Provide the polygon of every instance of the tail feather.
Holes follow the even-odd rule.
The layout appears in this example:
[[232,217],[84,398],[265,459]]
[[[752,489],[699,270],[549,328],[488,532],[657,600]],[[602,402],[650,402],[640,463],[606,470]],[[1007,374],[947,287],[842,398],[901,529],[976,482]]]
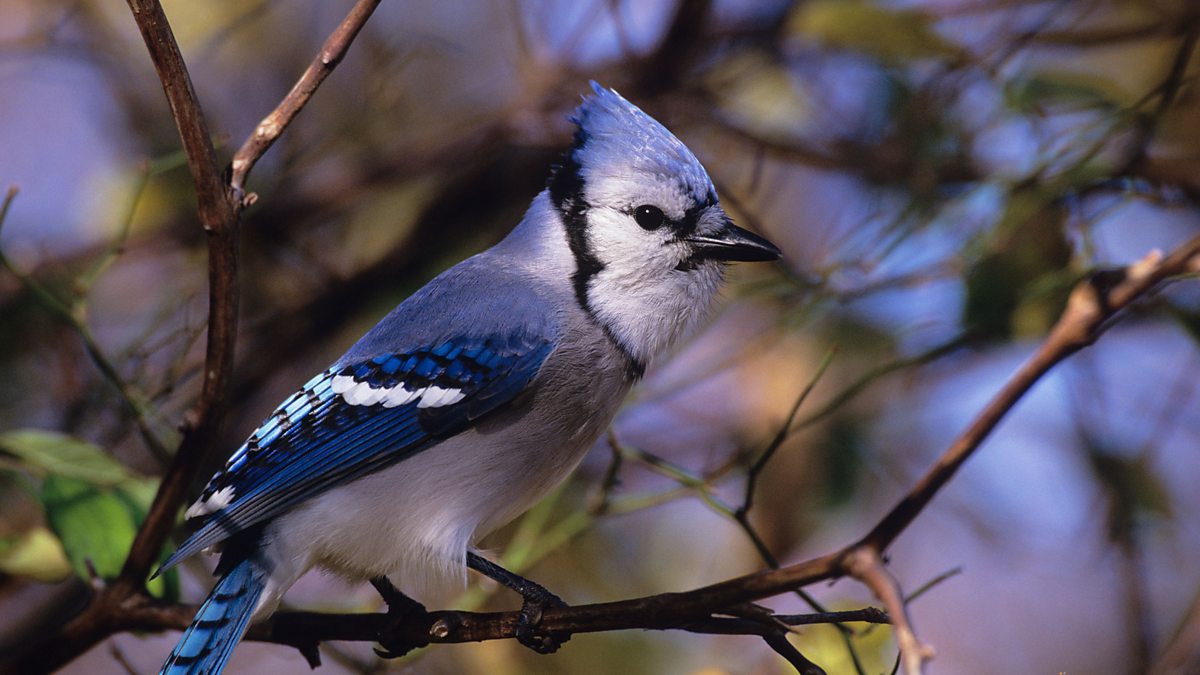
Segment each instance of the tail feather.
[[232,568],[220,580],[200,608],[195,618],[160,670],[160,675],[219,675],[223,670],[234,649],[245,633],[250,619],[266,584],[267,572],[252,558],[248,558]]

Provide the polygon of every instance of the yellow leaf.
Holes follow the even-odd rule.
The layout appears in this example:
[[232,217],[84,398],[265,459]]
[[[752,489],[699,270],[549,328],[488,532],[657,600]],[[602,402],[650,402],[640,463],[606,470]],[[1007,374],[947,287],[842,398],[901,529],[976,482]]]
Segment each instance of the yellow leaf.
[[72,571],[60,541],[54,534],[44,527],[37,527],[29,531],[15,537],[0,541],[0,571],[10,575],[26,577],[45,582],[58,582],[70,576]]

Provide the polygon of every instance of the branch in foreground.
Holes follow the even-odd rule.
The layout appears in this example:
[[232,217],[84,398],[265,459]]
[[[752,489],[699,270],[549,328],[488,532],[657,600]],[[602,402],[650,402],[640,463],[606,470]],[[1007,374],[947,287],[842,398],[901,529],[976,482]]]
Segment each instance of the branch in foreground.
[[240,210],[230,199],[219,168],[211,134],[192,85],[190,75],[163,9],[157,0],[127,0],[159,76],[182,142],[197,193],[199,217],[209,239],[209,313],[204,374],[200,399],[185,415],[182,441],[164,477],[146,519],[137,534],[113,592],[120,597],[141,588],[168,535],[186,491],[213,440],[227,404],[233,368],[238,313],[237,228]]
[[[210,131],[173,31],[158,0],[127,0],[161,83],[178,130],[197,195],[199,219],[208,236],[209,313],[205,360],[200,397],[183,418],[183,438],[164,476],[117,579],[93,597],[87,607],[18,659],[16,672],[42,672],[56,669],[120,628],[121,621],[130,608],[145,603],[145,581],[168,536],[191,483],[212,446],[229,400],[237,330],[238,304],[238,223],[245,204],[239,186],[235,189],[223,181]],[[325,70],[310,77],[308,73],[271,116],[280,115],[266,144],[248,142],[242,147],[249,162],[237,175],[242,181],[254,163],[286,127],[341,57],[379,1],[361,0],[326,43],[318,58]]]
[[[317,662],[317,644],[327,641],[379,642],[387,645],[402,646],[404,651],[433,644],[473,642],[514,638],[519,620],[519,611],[488,613],[445,610],[396,617],[385,613],[337,614],[298,611],[280,612],[251,627],[245,639],[288,645],[297,648],[312,663]],[[781,636],[789,627],[834,623],[855,623],[885,624],[891,621],[886,612],[870,607],[858,610],[791,615],[765,613],[748,618],[703,611],[687,616],[672,610],[674,593],[617,602],[546,609],[541,624],[548,629],[573,634],[627,629],[678,630],[706,634]],[[198,609],[193,605],[164,604],[147,599],[126,606],[114,630],[184,630]]]
[[40,672],[56,669],[111,633],[114,617],[120,614],[131,598],[141,597],[150,567],[158,557],[189,484],[199,468],[206,450],[210,447],[227,402],[232,371],[237,319],[237,224],[240,211],[227,198],[228,193],[221,178],[210,133],[177,42],[160,4],[155,0],[127,0],[156,69],[182,141],[197,194],[199,220],[208,234],[210,304],[204,375],[200,398],[185,416],[182,442],[161,482],[153,502],[133,542],[116,582],[92,598],[87,607],[46,638],[41,648],[33,647],[16,669],[20,672]]
[[[240,183],[227,185],[222,179],[210,133],[173,32],[158,0],[127,0],[164,88],[183,144],[198,195],[200,220],[209,236],[210,311],[203,383],[200,399],[185,416],[183,441],[166,473],[146,519],[136,537],[113,592],[122,595],[140,589],[174,522],[187,490],[215,436],[228,401],[232,376],[237,326],[237,228],[243,204],[240,185],[256,161],[282,133],[344,54],[380,0],[360,0],[327,40],[316,60],[289,94],[239,150],[243,165],[231,174]],[[271,121],[269,135],[262,134],[267,121]]]

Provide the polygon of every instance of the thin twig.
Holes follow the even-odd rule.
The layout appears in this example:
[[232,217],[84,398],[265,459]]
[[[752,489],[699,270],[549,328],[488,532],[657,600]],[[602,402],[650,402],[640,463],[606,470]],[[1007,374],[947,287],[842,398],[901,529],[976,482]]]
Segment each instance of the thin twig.
[[764,634],[763,639],[770,648],[786,660],[802,675],[826,675],[824,670],[806,658],[787,638],[786,633],[782,632]]
[[1071,294],[1065,311],[1034,355],[1026,362],[917,484],[860,542],[882,552],[903,531],[971,455],[1021,397],[1052,368],[1064,359],[1094,342],[1105,329],[1115,314],[1168,278],[1194,271],[1200,254],[1200,237],[1195,237],[1164,258],[1160,252],[1154,252],[1125,269],[1098,273],[1078,285]]
[[749,466],[742,505],[737,511],[742,514],[747,514],[753,505],[754,494],[758,479],[762,471],[788,437],[798,412],[826,371],[839,349],[835,346],[829,349],[818,366],[816,372],[798,395],[784,421],[773,438]]
[[923,664],[934,656],[933,648],[918,640],[907,612],[905,600],[897,581],[885,568],[881,552],[868,546],[853,549],[845,558],[843,564],[846,572],[869,588],[883,603],[891,619],[905,670],[910,675],[917,675],[923,671]]
[[230,187],[237,202],[248,206],[256,198],[244,194],[245,181],[256,163],[274,143],[308,102],[320,85],[344,58],[351,44],[382,0],[359,0],[347,15],[326,40],[317,55],[293,87],[276,108],[263,119],[235,154],[231,166]]

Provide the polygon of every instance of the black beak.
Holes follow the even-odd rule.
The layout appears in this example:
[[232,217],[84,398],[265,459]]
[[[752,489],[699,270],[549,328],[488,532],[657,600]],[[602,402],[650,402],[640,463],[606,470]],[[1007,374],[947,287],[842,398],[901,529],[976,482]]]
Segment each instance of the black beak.
[[737,261],[748,262],[771,261],[779,259],[782,254],[779,248],[767,240],[727,221],[723,231],[711,236],[693,235],[685,239],[694,247],[694,257],[728,262]]

